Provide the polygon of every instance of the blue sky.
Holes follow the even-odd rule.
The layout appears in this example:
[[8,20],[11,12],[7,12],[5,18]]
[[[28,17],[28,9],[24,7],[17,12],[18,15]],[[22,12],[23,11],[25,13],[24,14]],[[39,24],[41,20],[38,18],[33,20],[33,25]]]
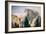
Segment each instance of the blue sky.
[[12,12],[15,13],[23,13],[25,9],[25,7],[19,6],[12,6]]
[[21,15],[22,16],[23,15],[24,17],[25,13],[24,12],[26,7],[22,6],[12,6],[12,15],[15,15],[20,16]]

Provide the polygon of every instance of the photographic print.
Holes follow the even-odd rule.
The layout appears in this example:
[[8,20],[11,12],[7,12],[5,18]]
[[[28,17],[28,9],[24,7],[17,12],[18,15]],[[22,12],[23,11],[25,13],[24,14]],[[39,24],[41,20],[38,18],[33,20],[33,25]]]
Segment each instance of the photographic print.
[[43,30],[44,32],[44,3],[37,3],[33,2],[35,3],[31,2],[30,3],[26,2],[18,2],[14,1],[16,2],[7,2],[7,6],[6,4],[7,10],[5,9],[8,13],[7,16],[8,16],[7,20],[8,18],[7,22],[8,21],[6,28],[7,26],[7,32],[22,32],[31,31],[29,32],[38,31],[42,31]]
[[[17,28],[18,27],[18,28],[21,28],[21,27],[24,28],[24,27],[41,27],[41,15],[40,14],[41,12],[40,11],[41,11],[41,7],[36,7],[36,6],[33,6],[33,7],[32,6],[12,6],[11,10],[12,9],[12,13],[11,14],[13,15],[11,16],[12,18],[11,18],[12,19],[12,28]],[[33,10],[33,9],[37,9],[37,10]],[[20,10],[18,11],[18,10]],[[38,10],[39,9],[39,10]],[[38,12],[39,11],[39,12]]]

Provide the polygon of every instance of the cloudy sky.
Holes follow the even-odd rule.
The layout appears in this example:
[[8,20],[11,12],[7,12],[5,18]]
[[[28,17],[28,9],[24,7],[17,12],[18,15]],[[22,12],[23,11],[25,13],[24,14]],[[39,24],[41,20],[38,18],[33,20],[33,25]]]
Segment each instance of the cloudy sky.
[[15,15],[24,15],[24,14],[25,9],[33,9],[31,10],[39,12],[40,15],[41,13],[41,7],[37,6],[39,7],[35,6],[12,6],[12,14]]

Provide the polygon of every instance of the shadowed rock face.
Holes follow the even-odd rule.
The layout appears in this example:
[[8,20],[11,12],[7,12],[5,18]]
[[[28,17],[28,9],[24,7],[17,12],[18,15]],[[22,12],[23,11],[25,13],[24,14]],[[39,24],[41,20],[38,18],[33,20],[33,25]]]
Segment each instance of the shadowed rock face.
[[[38,13],[38,12],[35,11],[35,13],[33,10],[29,9],[25,9],[26,14],[27,13],[25,17],[24,18],[24,19],[21,24],[25,26],[21,26],[23,27],[30,27],[28,26],[32,27],[40,27],[41,25],[41,18]],[[26,26],[26,25],[27,25],[27,26]]]

